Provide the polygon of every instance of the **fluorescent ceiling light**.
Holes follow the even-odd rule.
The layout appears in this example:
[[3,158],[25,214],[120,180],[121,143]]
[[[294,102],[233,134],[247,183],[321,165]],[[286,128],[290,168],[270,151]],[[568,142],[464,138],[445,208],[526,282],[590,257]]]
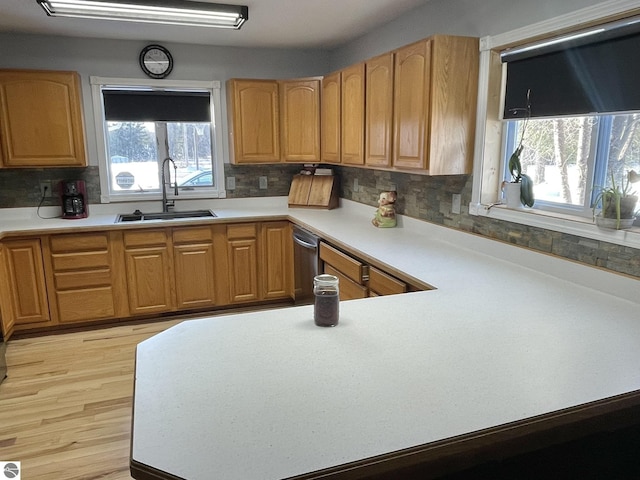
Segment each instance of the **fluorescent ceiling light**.
[[158,23],[176,25],[201,26],[239,29],[248,18],[248,7],[244,6],[208,3],[188,0],[37,0],[42,7],[49,16],[57,16],[152,23]]

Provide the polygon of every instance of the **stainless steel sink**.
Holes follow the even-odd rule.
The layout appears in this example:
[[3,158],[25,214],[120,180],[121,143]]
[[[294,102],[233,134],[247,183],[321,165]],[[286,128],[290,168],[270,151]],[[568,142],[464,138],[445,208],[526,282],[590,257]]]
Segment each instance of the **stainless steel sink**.
[[217,216],[212,210],[201,210],[164,212],[144,213],[137,210],[130,214],[119,214],[116,218],[116,223],[140,221],[161,220],[169,220],[195,218],[212,218]]

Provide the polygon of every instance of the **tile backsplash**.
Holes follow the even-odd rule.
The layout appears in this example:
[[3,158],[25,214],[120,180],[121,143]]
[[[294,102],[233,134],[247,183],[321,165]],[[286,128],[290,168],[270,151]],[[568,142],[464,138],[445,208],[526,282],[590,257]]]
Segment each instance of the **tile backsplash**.
[[[477,234],[524,247],[640,278],[640,250],[572,235],[489,218],[469,215],[468,207],[471,197],[472,177],[463,175],[434,177],[351,167],[332,166],[341,179],[340,197],[376,207],[380,191],[394,190],[398,191],[397,213]],[[81,179],[86,181],[90,203],[100,203],[100,188],[98,167],[81,168],[35,169],[0,169],[0,208],[31,207],[37,206],[40,201],[40,182],[51,181],[54,185],[63,180]],[[235,188],[227,191],[227,198],[238,198],[287,195],[293,175],[299,172],[301,165],[261,165],[241,166],[225,164],[225,177],[235,177]],[[452,194],[461,194],[461,214],[451,213]],[[60,205],[59,199],[55,196],[43,200],[43,205]],[[267,177],[267,189],[260,189],[259,177]]]
[[[334,167],[341,179],[340,197],[377,207],[378,196],[381,191],[397,189],[398,195],[396,209],[397,213],[465,231],[587,264],[640,278],[640,250],[615,244],[525,225],[468,214],[468,206],[471,200],[472,176],[426,176],[366,169],[343,167]],[[452,194],[461,194],[461,214],[451,214]],[[358,187],[356,192],[354,186],[356,178]]]

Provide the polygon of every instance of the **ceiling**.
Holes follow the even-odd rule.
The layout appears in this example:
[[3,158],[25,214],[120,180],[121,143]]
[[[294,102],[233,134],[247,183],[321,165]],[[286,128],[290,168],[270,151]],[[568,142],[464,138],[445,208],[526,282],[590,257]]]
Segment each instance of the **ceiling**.
[[240,30],[170,26],[113,21],[48,17],[35,0],[0,0],[0,32],[16,32],[63,36],[172,42],[224,46],[286,48],[310,48],[331,49],[350,41],[429,1],[428,0],[249,0],[236,2],[249,6],[249,19]]

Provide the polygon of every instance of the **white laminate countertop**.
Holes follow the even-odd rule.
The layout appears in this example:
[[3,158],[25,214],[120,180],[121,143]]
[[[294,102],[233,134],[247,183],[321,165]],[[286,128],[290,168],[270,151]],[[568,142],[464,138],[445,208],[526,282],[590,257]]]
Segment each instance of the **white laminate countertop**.
[[[546,255],[402,216],[396,229],[377,229],[370,224],[376,208],[343,200],[336,210],[288,209],[285,198],[211,201],[210,206],[223,220],[285,216],[386,265],[433,286],[437,290],[341,302],[339,326],[327,329],[314,326],[312,305],[189,320],[138,345],[132,451],[133,461],[191,480],[216,478],[249,480],[285,478],[449,438],[640,390],[640,281]],[[94,210],[88,219],[71,221],[10,218],[9,211],[0,216],[0,234],[66,228],[67,224],[90,228],[112,225],[116,213]]]
[[332,211],[289,209],[287,214],[294,220],[437,288],[433,291],[342,302],[339,326],[327,329],[313,326],[311,306],[298,307],[188,321],[141,344],[138,351],[132,459],[190,480],[209,479],[213,470],[226,479],[280,479],[302,474],[576,406],[640,389],[640,281],[407,218],[396,229],[377,229],[369,223],[376,209],[344,201],[340,209]]

